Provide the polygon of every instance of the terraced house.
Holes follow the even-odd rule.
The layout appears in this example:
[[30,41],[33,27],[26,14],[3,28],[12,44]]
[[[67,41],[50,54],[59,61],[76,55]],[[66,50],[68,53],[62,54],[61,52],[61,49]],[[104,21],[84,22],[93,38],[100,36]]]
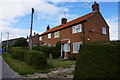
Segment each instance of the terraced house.
[[99,4],[95,2],[94,3],[92,6],[92,10],[94,10],[90,13],[78,18],[71,21],[67,22],[67,19],[66,18],[62,18],[61,20],[61,24],[55,27],[50,29],[49,25],[47,28],[47,31],[43,33],[40,36],[39,34],[39,39],[40,43],[46,45],[53,46],[59,41],[61,41],[61,57],[66,58],[67,58],[68,55],[73,55],[77,54],[80,47],[80,43],[81,44],[85,42],[89,42],[100,41],[109,40],[109,27],[105,20],[101,14],[99,8]]

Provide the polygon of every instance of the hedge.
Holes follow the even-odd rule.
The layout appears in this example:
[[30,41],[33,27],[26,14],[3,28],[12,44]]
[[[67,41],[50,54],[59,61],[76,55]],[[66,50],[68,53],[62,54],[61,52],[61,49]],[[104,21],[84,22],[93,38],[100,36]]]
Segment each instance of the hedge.
[[120,50],[119,51],[120,47],[120,43],[117,42],[117,44],[109,43],[84,43],[77,57],[76,65],[74,75],[74,80],[79,80],[79,78],[83,78],[81,79],[86,78],[84,79],[93,78],[116,78],[120,77],[120,52],[119,54]]
[[27,53],[25,55],[25,59],[24,60],[28,65],[32,65],[32,67],[34,67],[36,69],[45,69],[47,66],[47,58],[46,57],[42,52],[38,51],[27,51]]
[[19,47],[15,47],[17,48],[12,48],[11,50],[12,58],[17,59],[21,61],[23,61],[27,64],[31,66],[36,69],[42,69],[47,68],[47,59],[44,53],[43,53],[39,51],[31,51],[24,49],[23,49]]

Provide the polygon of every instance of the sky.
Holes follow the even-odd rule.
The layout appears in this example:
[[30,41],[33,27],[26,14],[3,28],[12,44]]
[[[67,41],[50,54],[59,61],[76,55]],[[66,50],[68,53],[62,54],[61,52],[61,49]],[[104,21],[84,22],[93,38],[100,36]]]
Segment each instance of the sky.
[[[63,0],[65,1],[57,0],[58,1],[54,0],[1,0],[0,3],[0,33],[2,33],[2,40],[6,40],[8,35],[7,34],[6,32],[9,32],[9,39],[11,39],[21,37],[25,37],[29,35],[31,15],[31,8],[34,8],[35,12],[34,10],[33,27],[33,32],[40,34],[45,31],[46,31],[46,27],[49,25],[52,28],[58,25],[60,25],[61,19],[61,18],[66,17],[68,20],[69,21],[84,15],[89,13],[93,11],[92,10],[91,5],[92,5],[94,1],[92,0],[86,0],[82,1],[76,0]],[[118,40],[118,4],[118,0],[101,0],[101,2],[100,2],[96,0],[96,1],[99,5],[100,9],[100,11],[102,15],[110,27],[110,39],[113,40]],[[88,4],[89,3],[91,4]]]

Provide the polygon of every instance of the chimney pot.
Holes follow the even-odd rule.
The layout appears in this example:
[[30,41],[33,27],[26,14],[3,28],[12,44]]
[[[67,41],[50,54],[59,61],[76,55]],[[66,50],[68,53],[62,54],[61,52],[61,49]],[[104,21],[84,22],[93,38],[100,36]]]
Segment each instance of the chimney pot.
[[62,18],[61,20],[61,24],[63,24],[67,23],[67,19],[66,18]]
[[49,24],[47,27],[47,30],[51,29],[50,28]]
[[95,11],[97,11],[95,10],[99,11],[99,4],[95,1],[93,5],[92,6],[92,10]]

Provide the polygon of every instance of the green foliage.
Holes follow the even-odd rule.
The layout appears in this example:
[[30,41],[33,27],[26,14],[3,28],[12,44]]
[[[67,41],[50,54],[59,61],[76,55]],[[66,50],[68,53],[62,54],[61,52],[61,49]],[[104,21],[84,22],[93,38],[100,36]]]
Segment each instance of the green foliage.
[[119,50],[120,48],[120,44],[114,44],[110,42],[108,43],[99,43],[95,42],[97,43],[87,43],[83,44],[82,48],[81,48],[79,53],[77,57],[75,72],[74,76],[74,80],[80,80],[77,78],[118,78],[120,75],[120,71],[119,67],[120,63],[120,54],[117,52],[120,52]]
[[47,67],[47,61],[46,57],[42,52],[38,51],[27,51],[27,53],[25,55],[25,61],[28,65],[32,65],[35,69],[43,69]]
[[54,48],[53,49],[53,53],[52,51],[53,58],[59,58],[61,53],[61,42],[57,42]]
[[55,47],[51,46],[52,47],[46,46],[41,45],[33,46],[33,50],[40,51],[44,53],[48,58],[50,53],[51,55],[52,53],[53,58],[59,58],[61,53],[60,54],[61,48],[61,43],[59,42],[57,42]]
[[20,47],[14,47],[14,49],[13,47],[11,51],[12,57],[12,58],[17,59],[21,61],[23,61],[29,65],[36,69],[40,69],[48,67],[47,66],[47,60],[45,54],[41,53],[43,52],[37,51],[29,51],[26,49],[24,49]]
[[21,38],[23,39],[19,39],[15,42],[14,46],[17,47],[23,47],[28,45],[27,41],[25,40],[27,39]]
[[19,59],[17,60],[23,61],[24,60],[25,50],[24,50],[19,47],[15,47],[17,48],[13,48],[11,49],[12,57],[15,59]]

